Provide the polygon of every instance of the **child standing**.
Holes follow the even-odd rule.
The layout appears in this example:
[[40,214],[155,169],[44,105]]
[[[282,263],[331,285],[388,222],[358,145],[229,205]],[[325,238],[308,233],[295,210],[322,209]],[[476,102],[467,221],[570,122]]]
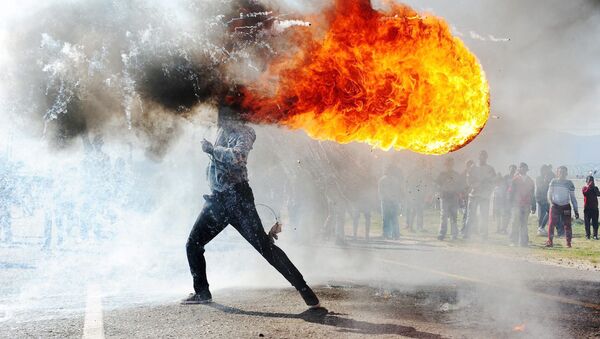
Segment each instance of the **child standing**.
[[599,229],[598,220],[599,215],[598,202],[598,196],[600,196],[600,191],[596,185],[595,187],[594,177],[590,175],[586,180],[586,186],[583,187],[582,190],[584,197],[584,217],[586,237],[589,241],[591,235],[590,228],[591,224],[593,227],[593,238],[598,241],[598,227]]

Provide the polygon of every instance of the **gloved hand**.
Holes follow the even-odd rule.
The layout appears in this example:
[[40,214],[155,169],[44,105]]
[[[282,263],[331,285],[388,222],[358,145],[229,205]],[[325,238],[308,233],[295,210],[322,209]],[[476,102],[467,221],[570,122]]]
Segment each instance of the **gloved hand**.
[[271,228],[269,232],[268,231],[268,235],[272,243],[274,243],[274,241],[278,239],[278,235],[276,235],[282,231],[282,225],[278,222],[276,222]]
[[574,213],[575,215],[575,217],[578,221],[580,218],[579,213],[576,209]]
[[202,148],[203,152],[210,154],[212,154],[214,149],[214,148],[213,144],[205,139],[203,139],[202,144]]

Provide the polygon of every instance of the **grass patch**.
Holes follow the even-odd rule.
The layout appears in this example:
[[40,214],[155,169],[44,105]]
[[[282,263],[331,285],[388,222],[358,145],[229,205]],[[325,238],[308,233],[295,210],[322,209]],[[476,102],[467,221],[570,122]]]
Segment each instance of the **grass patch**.
[[[579,260],[593,264],[600,264],[600,241],[585,239],[584,223],[580,220],[573,222],[573,233],[572,248],[567,248],[565,238],[554,238],[554,247],[550,248],[545,247],[546,236],[537,236],[537,229],[538,221],[537,216],[531,215],[529,219],[529,236],[530,244],[529,248],[509,247],[509,239],[507,235],[496,234],[496,224],[488,226],[489,236],[487,242],[480,242],[478,236],[474,234],[472,241],[459,240],[450,242],[444,242],[444,244],[451,247],[468,248],[491,251],[506,255],[523,256],[532,255],[539,258],[556,260],[563,259]],[[400,231],[401,237],[407,237],[424,241],[438,242],[437,237],[439,229],[439,211],[430,209],[425,212],[423,231],[410,232],[406,227],[406,216],[400,216]],[[382,222],[380,214],[373,214],[370,236],[376,238],[382,236]],[[358,238],[364,238],[364,221],[361,217],[358,232]],[[346,225],[346,235],[353,235],[352,221],[348,218]],[[462,226],[462,215],[459,214],[459,230]]]

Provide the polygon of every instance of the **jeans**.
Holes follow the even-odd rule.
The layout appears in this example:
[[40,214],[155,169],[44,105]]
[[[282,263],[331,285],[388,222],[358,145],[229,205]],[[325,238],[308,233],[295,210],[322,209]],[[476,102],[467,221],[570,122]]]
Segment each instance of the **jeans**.
[[399,236],[399,223],[398,219],[399,207],[397,202],[392,200],[381,200],[381,206],[383,221],[383,238],[392,238],[397,239]]
[[206,273],[206,263],[204,255],[204,246],[208,243],[230,223],[259,253],[297,289],[306,288],[306,283],[301,274],[281,249],[273,244],[264,230],[255,205],[252,191],[247,182],[243,182],[224,192],[215,192],[210,196],[205,196],[206,202],[191,231],[186,246],[187,256],[196,294],[209,288]]
[[423,199],[417,199],[409,202],[407,208],[406,213],[406,217],[407,227],[412,231],[414,230],[413,226],[416,220],[416,230],[423,230],[424,220],[424,204]]
[[520,244],[522,246],[528,246],[529,242],[528,229],[528,219],[530,211],[530,206],[519,206],[513,208],[513,215],[511,231],[510,236],[512,243],[516,244]]
[[546,201],[540,201],[542,202],[537,202],[538,208],[537,206],[538,218],[538,227],[541,228],[545,228],[548,222],[549,216],[549,212],[550,204]]
[[440,202],[441,204],[441,218],[439,235],[442,237],[445,237],[447,233],[447,226],[449,221],[451,228],[451,234],[454,239],[458,233],[457,221],[458,207],[458,198],[446,198],[442,197]]
[[505,233],[508,229],[508,227],[510,223],[512,214],[512,210],[511,205],[509,201],[505,201],[504,204],[502,212],[501,221],[501,225],[500,232]]
[[572,239],[571,216],[571,206],[570,204],[562,206],[556,205],[553,204],[550,209],[550,214],[548,234],[548,241],[552,242],[554,235],[554,228],[561,224],[563,225],[567,243],[570,244]]
[[599,223],[598,222],[599,215],[599,211],[596,207],[596,209],[584,209],[584,219],[586,235],[588,238],[591,236],[590,227],[591,225],[593,228],[593,236],[596,237],[598,236]]
[[[463,232],[464,237],[466,238],[470,237],[471,233],[476,230],[478,230],[480,235],[484,238],[487,238],[488,234],[488,228],[489,210],[490,200],[491,199],[477,196],[470,196],[467,205],[468,213],[466,226]],[[477,213],[477,212],[479,209],[479,219]]]
[[371,223],[371,212],[367,210],[362,211],[362,213],[360,210],[356,210],[352,212],[353,228],[353,234],[354,238],[356,238],[361,214],[364,214],[365,222],[365,239],[369,240],[369,235]]

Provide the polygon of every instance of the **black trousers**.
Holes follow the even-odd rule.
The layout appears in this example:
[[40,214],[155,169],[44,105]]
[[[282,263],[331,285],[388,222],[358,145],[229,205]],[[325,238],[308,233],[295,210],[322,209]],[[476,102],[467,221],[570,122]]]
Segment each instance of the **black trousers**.
[[229,224],[230,224],[277,270],[297,289],[305,287],[306,283],[301,274],[281,249],[273,244],[264,230],[260,219],[255,207],[253,193],[247,182],[243,182],[224,192],[215,192],[210,196],[205,196],[206,202],[192,229],[186,245],[187,255],[196,293],[208,289],[208,283],[206,273],[206,263],[204,255],[204,246],[208,243]]
[[593,236],[598,236],[598,230],[599,226],[598,222],[599,216],[599,210],[597,209],[584,209],[584,220],[585,226],[586,236],[589,237],[591,236],[590,227],[591,225],[593,228]]

